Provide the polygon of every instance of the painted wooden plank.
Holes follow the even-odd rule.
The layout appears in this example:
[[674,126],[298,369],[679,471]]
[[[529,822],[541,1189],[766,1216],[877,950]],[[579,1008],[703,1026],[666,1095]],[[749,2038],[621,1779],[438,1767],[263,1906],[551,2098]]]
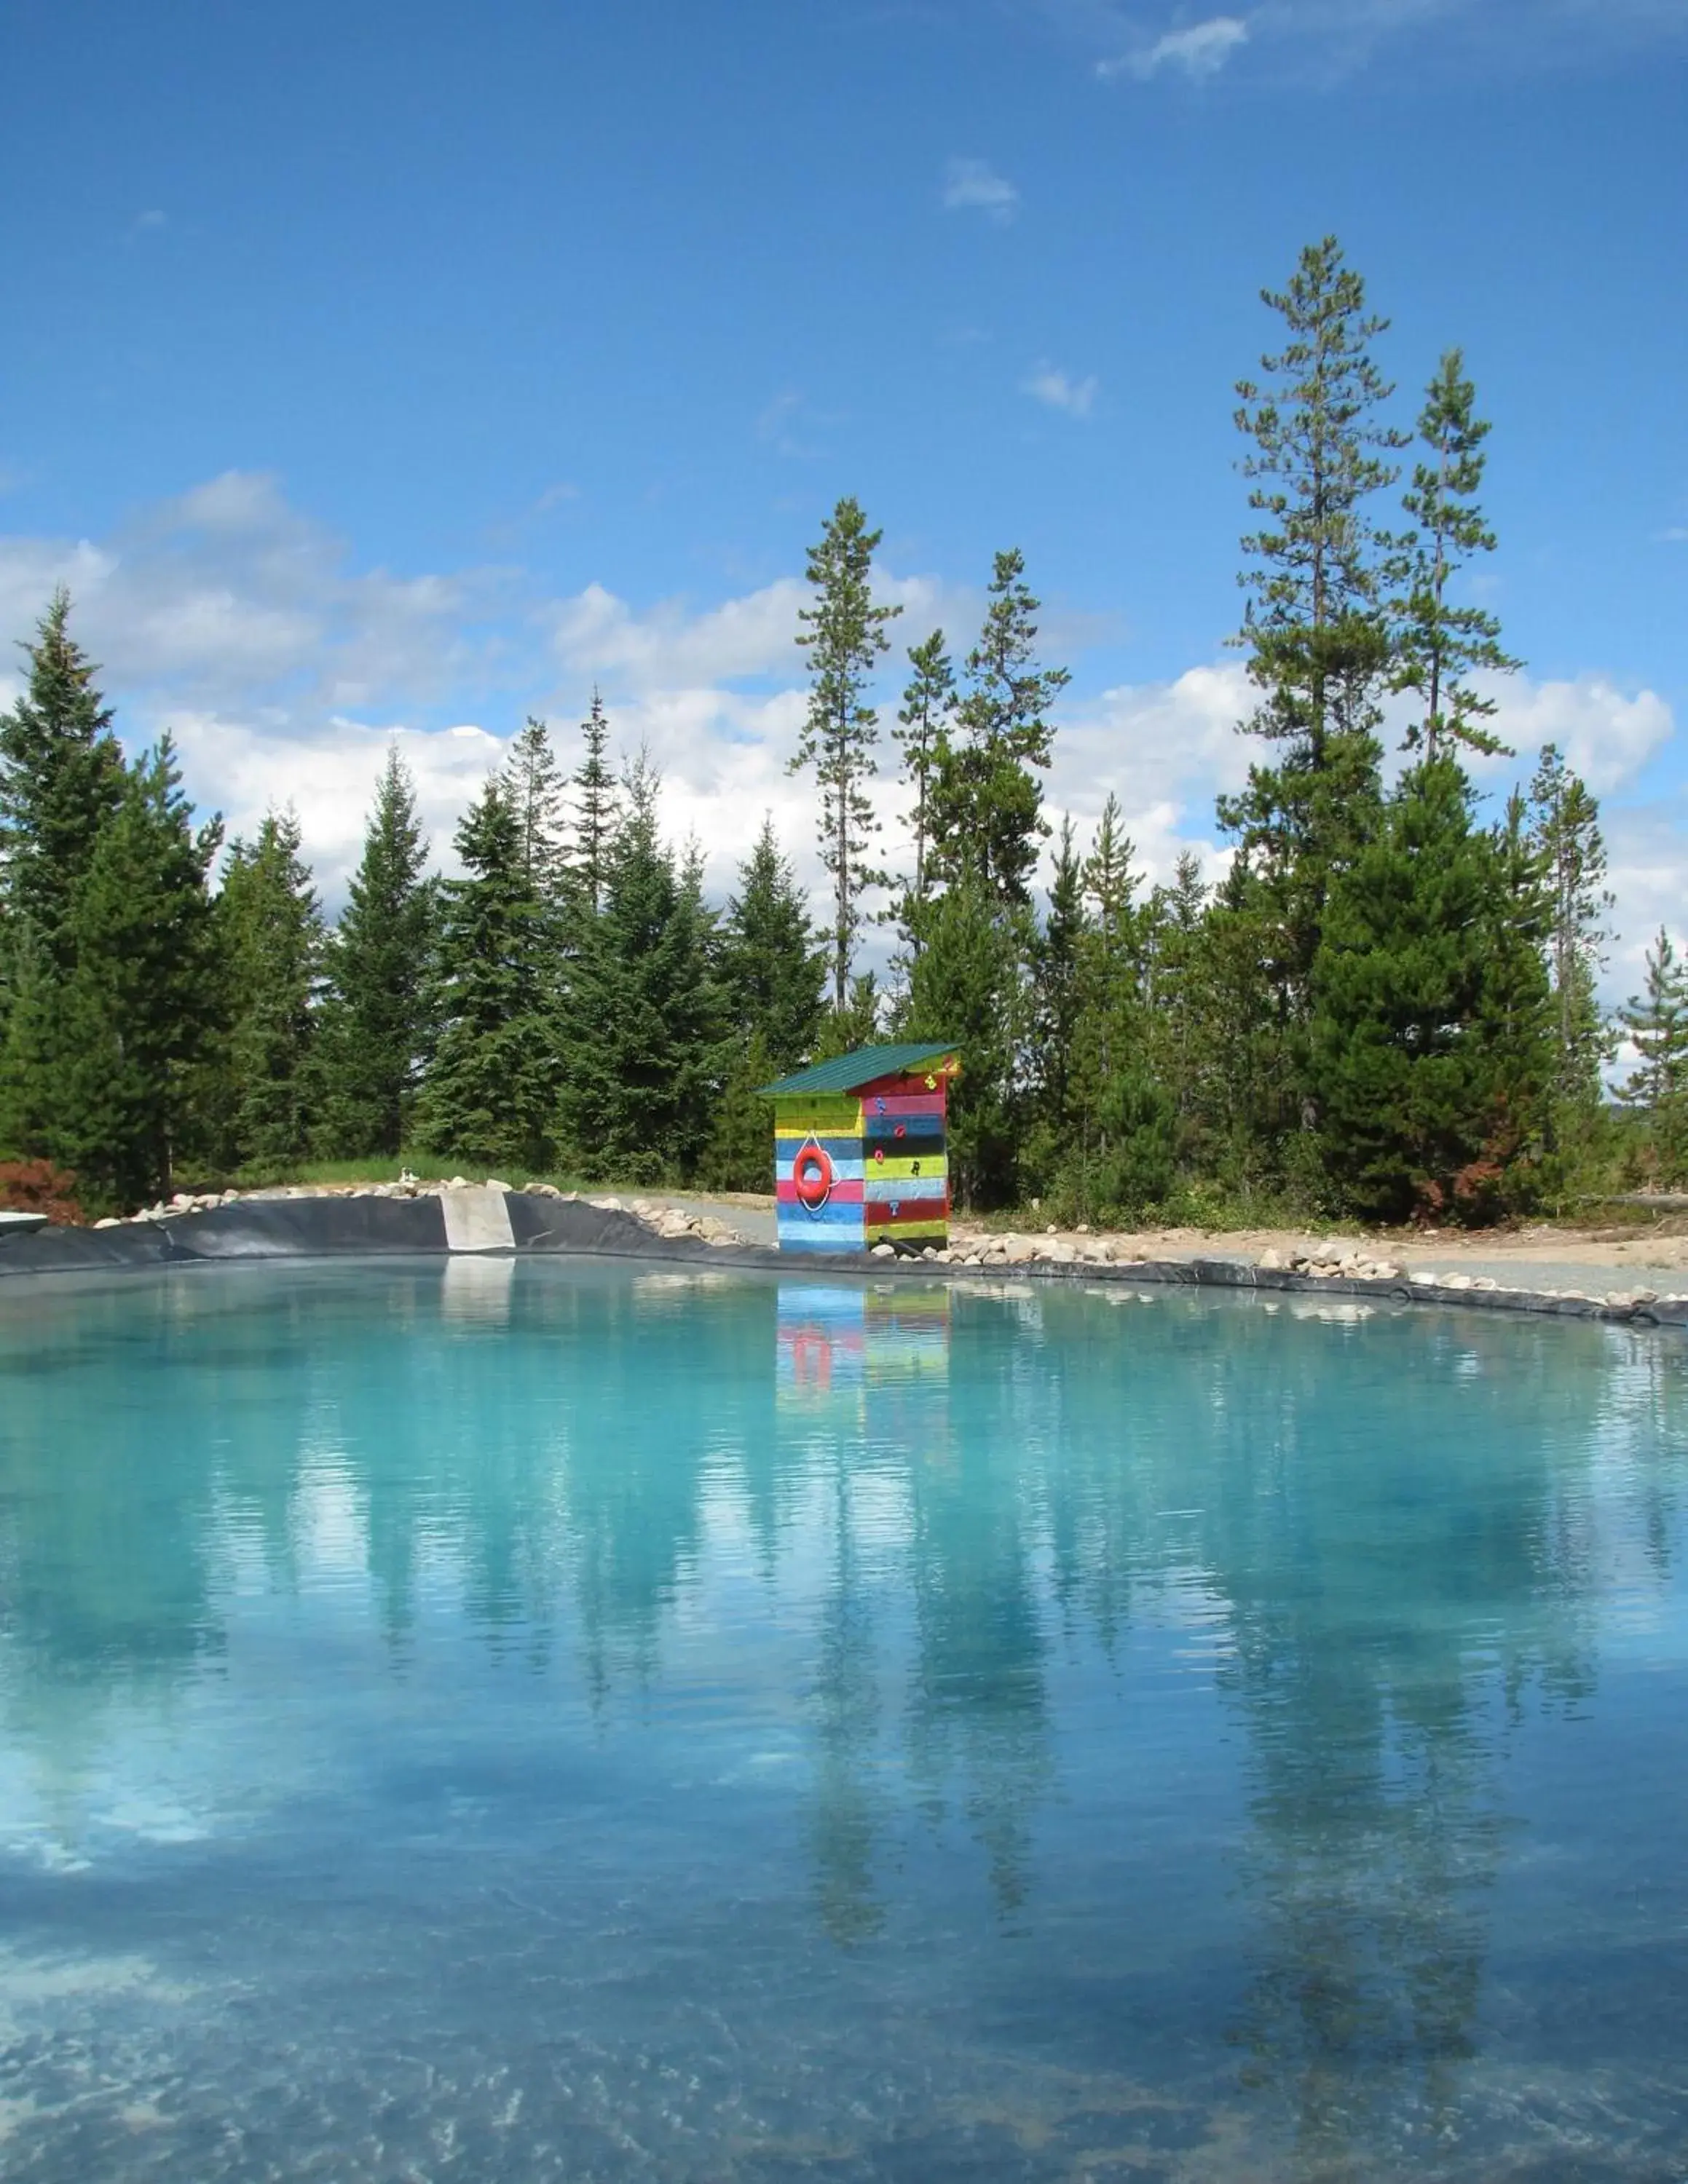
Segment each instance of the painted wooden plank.
[[774,1101],[774,1124],[777,1133],[824,1135],[830,1133],[849,1134],[859,1133],[861,1113],[860,1098],[853,1095],[813,1095]]
[[939,1153],[919,1156],[887,1156],[884,1159],[869,1158],[864,1164],[864,1178],[871,1184],[942,1178],[947,1173],[946,1155]]
[[863,1106],[864,1123],[887,1117],[895,1119],[936,1116],[942,1118],[946,1112],[947,1102],[942,1092],[929,1095],[923,1092],[918,1095],[878,1094],[864,1099]]
[[[859,1152],[850,1157],[836,1155],[828,1150],[836,1181],[861,1182],[865,1173],[865,1164]],[[776,1182],[793,1180],[800,1145],[788,1149],[782,1145],[776,1157],[774,1171]]]
[[814,1252],[847,1253],[862,1251],[865,1245],[864,1234],[860,1228],[847,1231],[843,1229],[815,1228],[802,1233],[782,1234],[779,1239],[779,1249],[782,1253],[798,1254]]
[[892,1201],[868,1202],[864,1210],[867,1225],[890,1224],[947,1218],[947,1204],[946,1201],[904,1198]]
[[941,1245],[947,1241],[947,1223],[945,1220],[918,1223],[902,1223],[869,1227],[864,1234],[867,1245],[880,1242],[925,1245],[928,1243]]
[[942,1176],[880,1179],[869,1178],[864,1186],[864,1202],[875,1207],[899,1202],[947,1203],[949,1192],[948,1178]]
[[938,1116],[900,1118],[869,1117],[864,1123],[862,1143],[869,1151],[876,1145],[907,1145],[912,1150],[942,1150],[946,1134],[945,1117]]
[[[864,1201],[865,1184],[859,1174],[852,1178],[836,1178],[825,1203],[829,1206],[839,1205],[859,1206]],[[776,1201],[781,1206],[805,1206],[805,1202],[799,1194],[795,1179],[788,1174],[776,1178]]]

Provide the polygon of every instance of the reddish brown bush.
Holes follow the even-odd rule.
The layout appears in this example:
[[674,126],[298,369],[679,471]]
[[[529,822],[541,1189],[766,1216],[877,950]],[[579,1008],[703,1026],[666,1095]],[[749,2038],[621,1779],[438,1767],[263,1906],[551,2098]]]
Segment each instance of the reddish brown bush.
[[62,1225],[83,1225],[86,1218],[75,1196],[76,1178],[73,1172],[57,1168],[49,1162],[40,1159],[0,1162],[0,1209],[44,1213],[51,1223]]

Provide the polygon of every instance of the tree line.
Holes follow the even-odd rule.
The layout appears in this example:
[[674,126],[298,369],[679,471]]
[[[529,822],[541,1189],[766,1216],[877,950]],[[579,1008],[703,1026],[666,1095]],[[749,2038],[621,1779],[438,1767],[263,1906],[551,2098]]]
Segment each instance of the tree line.
[[[455,830],[461,877],[438,876],[402,760],[388,752],[342,916],[327,922],[290,809],[225,845],[220,822],[195,820],[170,740],[128,759],[59,593],[27,648],[28,687],[0,725],[0,1156],[71,1172],[88,1211],[133,1207],[188,1181],[284,1174],[310,1161],[396,1158],[735,1188],[766,1182],[769,1123],[755,1088],[806,1060],[889,1035],[944,1038],[964,1054],[951,1124],[959,1194],[980,1207],[1036,1199],[1071,1217],[1277,1210],[1480,1220],[1558,1199],[1618,1150],[1638,1180],[1688,1173],[1688,979],[1663,932],[1647,957],[1646,991],[1613,1022],[1597,1001],[1611,904],[1596,800],[1553,747],[1498,813],[1485,815],[1467,762],[1496,752],[1495,681],[1518,667],[1466,577],[1496,542],[1479,505],[1489,429],[1458,348],[1441,357],[1411,432],[1395,422],[1362,280],[1327,237],[1265,300],[1282,332],[1236,407],[1254,526],[1241,541],[1253,764],[1216,813],[1232,853],[1216,886],[1187,854],[1171,883],[1147,887],[1113,797],[1088,841],[1043,809],[1065,669],[1047,661],[1022,555],[995,554],[981,628],[959,661],[942,629],[910,647],[890,734],[911,850],[902,872],[881,866],[880,686],[897,610],[875,593],[875,531],[854,499],[840,500],[809,554],[800,628],[810,700],[792,766],[812,781],[828,901],[818,925],[769,821],[724,905],[707,900],[701,851],[664,838],[649,758],[613,762],[611,724],[596,697],[569,755],[531,718]],[[1644,1126],[1615,1141],[1601,1076],[1624,1030],[1641,1058],[1625,1094]],[[895,929],[888,975],[857,969],[871,921]],[[1386,767],[1385,709],[1405,725],[1400,770]]]

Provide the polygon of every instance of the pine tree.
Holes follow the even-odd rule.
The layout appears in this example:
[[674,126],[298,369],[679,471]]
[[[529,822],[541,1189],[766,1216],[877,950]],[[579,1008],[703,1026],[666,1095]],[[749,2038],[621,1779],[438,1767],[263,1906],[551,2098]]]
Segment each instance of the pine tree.
[[1390,800],[1380,831],[1333,886],[1315,977],[1314,1055],[1323,1091],[1322,1134],[1333,1189],[1341,1202],[1366,1216],[1398,1220],[1424,1212],[1472,1219],[1493,1216],[1523,1183],[1518,1161],[1537,1139],[1548,1067],[1545,975],[1535,951],[1511,944],[1506,930],[1506,894],[1494,838],[1472,823],[1470,784],[1456,760],[1445,757],[1415,765]]
[[251,844],[238,839],[232,844],[217,905],[221,955],[229,978],[226,1053],[232,1158],[269,1171],[297,1162],[309,1149],[317,1087],[314,1067],[315,1001],[325,947],[322,921],[310,870],[300,857],[301,831],[292,808],[266,816]]
[[191,1100],[218,1024],[221,993],[215,913],[205,881],[222,834],[217,818],[195,828],[168,737],[127,772],[122,803],[102,831],[75,890],[66,928],[74,967],[60,989],[59,1032],[50,1064],[54,1108],[36,1150],[77,1173],[85,1204],[130,1207],[168,1193],[195,1121]]
[[124,801],[125,767],[108,709],[92,680],[98,670],[69,634],[70,597],[58,589],[38,627],[36,643],[25,648],[29,664],[29,684],[9,713],[0,716],[0,895],[9,919],[31,926],[54,971],[66,976],[75,964],[67,931],[75,889],[91,861],[98,837]]
[[1606,887],[1607,858],[1597,801],[1554,744],[1544,746],[1529,794],[1534,841],[1540,862],[1548,904],[1547,950],[1554,1006],[1555,1049],[1554,1086],[1560,1128],[1573,1136],[1588,1127],[1601,1098],[1601,1066],[1613,1052],[1610,1031],[1597,1000],[1597,983],[1609,934],[1604,920],[1614,900]]
[[1658,1184],[1677,1184],[1688,1178],[1688,969],[1679,961],[1669,933],[1662,927],[1645,960],[1645,992],[1631,999],[1619,1017],[1639,1059],[1621,1093],[1625,1101],[1647,1113]]
[[529,716],[512,745],[504,767],[504,787],[517,821],[521,864],[524,879],[535,900],[549,906],[560,902],[566,866],[564,785],[546,723]]
[[880,827],[870,791],[878,714],[867,698],[869,679],[879,655],[890,649],[886,627],[902,609],[874,604],[871,588],[872,561],[882,534],[870,530],[856,499],[841,499],[808,559],[807,574],[816,603],[800,610],[799,644],[809,651],[811,682],[808,710],[790,771],[813,766],[820,794],[819,839],[823,862],[834,883],[831,967],[835,1009],[845,1008],[864,891],[882,883],[882,876],[867,861],[871,837]]
[[1498,619],[1476,605],[1455,606],[1448,599],[1448,584],[1476,554],[1494,552],[1497,542],[1476,502],[1487,460],[1482,448],[1491,426],[1475,415],[1475,385],[1465,376],[1462,351],[1455,348],[1445,353],[1418,422],[1418,433],[1433,460],[1417,464],[1403,506],[1417,527],[1404,539],[1398,570],[1406,587],[1397,605],[1400,658],[1394,687],[1415,693],[1424,710],[1408,730],[1406,746],[1434,759],[1451,745],[1494,755],[1509,749],[1484,723],[1496,712],[1495,702],[1473,691],[1466,679],[1473,672],[1513,672],[1520,664],[1501,649]]
[[948,734],[955,702],[953,671],[941,627],[921,644],[908,648],[908,657],[912,671],[893,734],[903,752],[904,775],[913,791],[914,872],[905,889],[901,919],[912,945],[920,911],[930,896],[928,861],[931,828],[931,801],[941,749]]
[[1329,887],[1373,832],[1380,801],[1379,697],[1392,661],[1382,581],[1392,542],[1372,524],[1368,505],[1399,474],[1388,458],[1406,439],[1377,418],[1390,393],[1368,350],[1388,321],[1367,312],[1362,278],[1346,265],[1334,237],[1306,247],[1287,290],[1262,298],[1283,320],[1287,338],[1281,353],[1262,358],[1263,382],[1239,381],[1236,425],[1252,443],[1241,465],[1261,527],[1243,539],[1248,603],[1239,642],[1249,652],[1248,674],[1261,696],[1245,731],[1282,749],[1276,765],[1254,764],[1243,794],[1218,800],[1219,823],[1239,840],[1230,914],[1252,928],[1242,939],[1260,966],[1269,1024],[1250,1065],[1258,1128],[1294,1166],[1284,1140],[1316,1118],[1305,1047],[1311,978]]
[[543,1168],[550,1157],[551,1115],[557,1075],[555,1018],[547,1004],[545,911],[528,883],[521,822],[504,783],[490,779],[460,824],[454,838],[467,877],[444,882],[434,1005],[441,1029],[416,1101],[418,1144],[434,1154],[483,1165]]
[[429,999],[439,905],[436,885],[427,876],[428,846],[417,815],[413,782],[395,747],[390,747],[377,783],[359,866],[349,885],[347,905],[327,952],[321,1044],[323,1113],[319,1143],[323,1152],[339,1157],[395,1156],[401,1149],[409,1104],[429,1039]]
[[956,735],[941,735],[930,801],[933,872],[949,882],[970,866],[1003,905],[1021,909],[1030,902],[1030,882],[1048,830],[1042,815],[1042,788],[1037,775],[1050,765],[1054,731],[1048,711],[1070,678],[1067,670],[1037,666],[1039,603],[1025,582],[1023,555],[1012,549],[996,554],[987,612],[979,641],[964,665],[966,686],[955,710]]
[[587,914],[595,918],[600,912],[618,813],[615,779],[606,759],[609,729],[598,691],[595,688],[589,716],[580,727],[586,751],[570,783],[574,790],[574,877]]
[[643,756],[625,777],[623,819],[609,856],[601,915],[585,928],[564,1003],[567,1065],[559,1110],[562,1132],[571,1158],[589,1172],[646,1184],[695,1173],[707,1144],[729,1058],[723,996],[712,965],[712,919],[703,901],[701,861],[695,850],[680,866],[660,838],[657,813],[658,778]]

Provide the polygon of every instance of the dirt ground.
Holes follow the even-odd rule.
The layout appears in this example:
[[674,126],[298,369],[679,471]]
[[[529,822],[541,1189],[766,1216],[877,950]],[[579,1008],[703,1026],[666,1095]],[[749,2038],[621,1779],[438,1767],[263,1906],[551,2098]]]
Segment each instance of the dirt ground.
[[[1506,1286],[1526,1288],[1612,1286],[1592,1278],[1610,1274],[1618,1283],[1672,1290],[1688,1290],[1688,1279],[1660,1279],[1657,1277],[1688,1277],[1688,1215],[1679,1212],[1584,1226],[1539,1223],[1490,1231],[1373,1231],[1359,1239],[1375,1254],[1406,1268],[1434,1268],[1493,1277]],[[1072,1242],[1087,1233],[1106,1234],[1148,1257],[1213,1258],[1253,1262],[1270,1249],[1287,1261],[1294,1253],[1315,1251],[1329,1232],[1264,1228],[1226,1231],[1149,1228],[1126,1231],[1055,1231]],[[773,1240],[774,1200],[765,1194],[723,1193],[707,1202],[757,1241]],[[983,1224],[959,1217],[952,1223],[952,1239],[959,1244],[987,1233]],[[1044,1235],[1033,1217],[1027,1217],[1021,1234]],[[698,1205],[699,1200],[675,1193],[673,1202]]]

